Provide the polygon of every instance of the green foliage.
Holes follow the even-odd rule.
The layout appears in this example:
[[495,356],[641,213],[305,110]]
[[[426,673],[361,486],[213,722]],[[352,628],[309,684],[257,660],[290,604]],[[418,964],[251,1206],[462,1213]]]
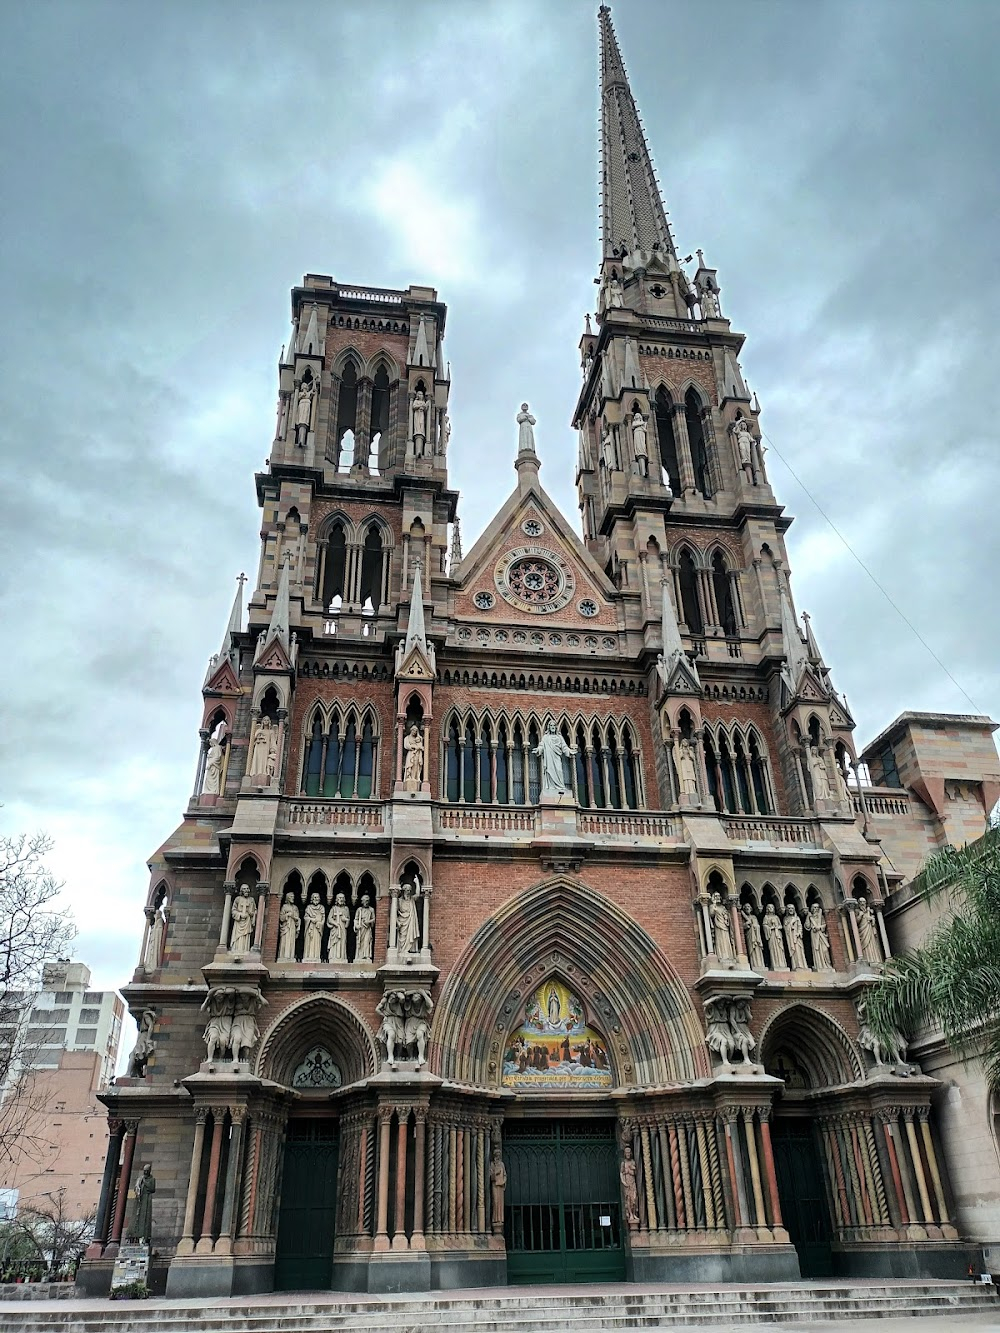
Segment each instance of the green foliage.
[[913,886],[931,899],[946,898],[948,910],[919,947],[888,961],[882,978],[867,997],[867,1021],[876,1034],[887,1038],[893,1027],[909,1033],[922,1026],[938,1026],[960,1057],[982,1059],[990,1089],[1000,1094],[1000,830],[993,829],[975,843],[961,849],[948,848],[932,858]]
[[109,1298],[113,1300],[134,1299],[147,1299],[151,1293],[146,1283],[141,1278],[113,1289]]

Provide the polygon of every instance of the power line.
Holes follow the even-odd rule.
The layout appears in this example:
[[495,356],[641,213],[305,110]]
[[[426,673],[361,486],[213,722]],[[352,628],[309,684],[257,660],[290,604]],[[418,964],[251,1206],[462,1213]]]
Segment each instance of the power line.
[[886,589],[853,547],[783,454],[778,450],[770,436],[761,429],[761,434],[771,448],[846,549],[896,613],[978,715],[983,711],[968,693],[902,610],[894,601]]

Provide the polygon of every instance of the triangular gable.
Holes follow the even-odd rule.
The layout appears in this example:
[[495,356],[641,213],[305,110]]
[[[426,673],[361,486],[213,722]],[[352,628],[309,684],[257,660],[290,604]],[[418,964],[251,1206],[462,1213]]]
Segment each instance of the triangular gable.
[[241,693],[241,689],[235,674],[232,664],[228,658],[224,658],[206,682],[203,688],[203,694],[215,694],[232,695]]
[[421,680],[425,681],[434,679],[435,673],[418,645],[414,645],[396,672],[397,679]]
[[287,655],[279,639],[275,636],[258,656],[254,664],[255,670],[280,671],[291,671],[292,667]]
[[[515,489],[462,560],[459,590],[467,590],[480,580],[487,570],[492,570],[506,549],[513,545],[539,545],[553,549],[578,568],[599,596],[610,602],[618,596],[618,591],[555,504],[541,486],[532,486],[524,495]],[[530,516],[532,511],[538,512],[546,531],[537,537],[523,531],[521,526]],[[577,596],[582,595],[578,579]]]
[[695,670],[690,661],[685,655],[676,656],[672,663],[667,666],[666,671],[660,670],[660,678],[664,683],[661,697],[665,696],[688,695],[701,698],[703,691]]

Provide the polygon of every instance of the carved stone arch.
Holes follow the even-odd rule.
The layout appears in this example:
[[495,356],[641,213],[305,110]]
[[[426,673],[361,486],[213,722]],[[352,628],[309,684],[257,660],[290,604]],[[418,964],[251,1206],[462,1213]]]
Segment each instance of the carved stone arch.
[[696,568],[701,569],[706,568],[705,552],[688,534],[677,539],[670,548],[669,557],[671,565],[679,565],[682,553],[686,548],[690,553]]
[[362,547],[368,534],[373,526],[377,527],[382,541],[383,552],[387,552],[394,548],[394,536],[391,528],[381,514],[373,512],[367,515],[357,523],[357,541]]
[[373,1034],[359,1013],[350,1002],[326,992],[318,992],[296,1001],[278,1014],[264,1034],[256,1060],[257,1076],[291,1087],[292,1074],[303,1058],[318,1042],[327,1046],[340,1068],[345,1085],[373,1076],[379,1068],[379,1058]]
[[784,906],[793,903],[801,912],[805,907],[805,896],[800,885],[793,881],[787,881],[783,891],[781,900]]
[[338,508],[325,515],[320,522],[317,531],[317,543],[321,544],[327,541],[334,528],[338,523],[342,526],[347,543],[349,544],[357,540],[353,521],[344,511]]
[[614,1045],[614,1061],[620,1081],[637,1086],[690,1082],[709,1075],[709,1061],[702,1028],[689,993],[670,962],[644,930],[615,903],[578,881],[559,875],[509,899],[470,939],[450,974],[438,1005],[431,1033],[430,1064],[433,1072],[460,1082],[485,1087],[499,1084],[504,1046],[521,1023],[528,992],[556,970],[577,990],[597,1025]]
[[766,1022],[760,1036],[758,1045],[761,1061],[769,1073],[773,1073],[779,1056],[786,1050],[792,1055],[797,1069],[801,1071],[809,1087],[826,1088],[855,1083],[863,1077],[863,1063],[856,1046],[842,1025],[822,1008],[802,1002],[796,1002],[780,1010]]
[[759,891],[748,881],[744,881],[739,890],[739,897],[740,903],[748,903],[754,912],[759,915],[763,909],[763,905],[761,900]]
[[237,881],[245,866],[248,861],[252,863],[257,875],[258,881],[267,881],[268,875],[263,855],[257,851],[244,845],[233,845],[230,852],[229,872],[226,879]]
[[425,886],[431,883],[429,863],[425,854],[408,847],[394,857],[390,875],[390,884],[396,884],[400,882],[400,877],[412,864],[420,876],[421,884]]
[[360,381],[366,371],[366,358],[357,348],[350,344],[339,351],[330,368],[332,376],[338,379],[342,377],[344,369],[349,361],[353,361]]
[[146,910],[156,910],[162,906],[165,912],[172,898],[172,885],[167,875],[159,875],[153,878],[147,895]]
[[715,890],[717,886],[711,884],[713,875],[718,875],[722,881],[728,896],[735,896],[735,885],[731,865],[713,860],[705,863],[700,869],[700,890],[707,893]]
[[400,381],[401,375],[399,365],[388,349],[383,347],[376,350],[367,361],[363,363],[364,367],[363,373],[366,378],[373,380],[380,366],[384,366],[390,382],[390,387]]
[[269,691],[273,691],[276,702],[276,710],[287,709],[289,705],[289,683],[286,678],[270,676],[260,676],[256,680],[251,701],[251,707],[256,710],[261,708]]

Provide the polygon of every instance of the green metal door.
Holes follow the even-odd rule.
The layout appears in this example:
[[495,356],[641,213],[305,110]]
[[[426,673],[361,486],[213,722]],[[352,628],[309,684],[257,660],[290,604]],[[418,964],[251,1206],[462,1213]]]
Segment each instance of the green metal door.
[[527,1121],[504,1124],[504,1158],[508,1176],[505,1206],[505,1231],[509,1283],[577,1283],[622,1280],[626,1273],[621,1221],[619,1166],[614,1120],[590,1122]]
[[772,1122],[774,1159],[783,1221],[798,1255],[800,1271],[803,1278],[821,1278],[834,1275],[828,1195],[821,1164],[820,1147],[810,1122],[806,1120],[792,1120],[776,1117]]
[[335,1234],[338,1134],[336,1121],[324,1120],[289,1121],[285,1144],[276,1248],[274,1285],[277,1290],[329,1289],[331,1284],[333,1247]]

